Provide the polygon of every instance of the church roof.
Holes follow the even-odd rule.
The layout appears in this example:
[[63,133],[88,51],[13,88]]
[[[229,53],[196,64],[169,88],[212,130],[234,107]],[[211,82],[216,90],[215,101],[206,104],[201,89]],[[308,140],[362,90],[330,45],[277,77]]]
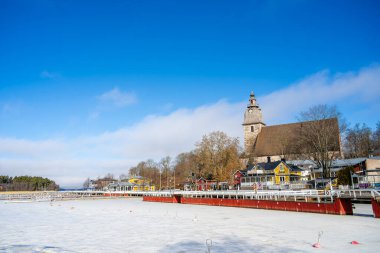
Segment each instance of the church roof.
[[254,145],[254,154],[256,157],[263,156],[271,156],[289,154],[301,154],[302,152],[298,144],[302,132],[306,129],[318,129],[318,125],[326,125],[330,127],[334,133],[333,138],[330,142],[331,146],[329,151],[340,151],[340,145],[339,128],[338,121],[335,117],[330,119],[328,119],[313,121],[303,122],[263,127],[261,131],[258,136]]

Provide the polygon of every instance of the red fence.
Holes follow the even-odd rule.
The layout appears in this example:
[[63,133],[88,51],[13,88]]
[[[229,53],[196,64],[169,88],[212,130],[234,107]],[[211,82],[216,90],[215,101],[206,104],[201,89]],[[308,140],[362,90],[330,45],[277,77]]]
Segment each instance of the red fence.
[[143,196],[143,201],[153,202],[157,202],[172,203],[180,203],[175,196],[171,197],[167,197],[151,196]]
[[218,206],[241,207],[245,207],[261,209],[279,210],[288,211],[306,212],[319,213],[331,214],[346,215],[353,215],[351,200],[347,199],[335,199],[333,203],[326,203],[304,202],[280,201],[266,200],[234,199],[201,198],[183,198],[181,203],[188,204],[200,204]]
[[280,201],[268,200],[237,199],[213,198],[189,198],[178,196],[169,197],[149,196],[144,196],[142,200],[146,201],[159,202],[174,203],[193,204],[217,206],[240,207],[263,209],[275,210],[292,211],[301,212],[322,213],[326,214],[349,215],[353,214],[352,204],[350,199],[346,199],[336,198],[333,203],[329,202],[325,203],[307,202]]

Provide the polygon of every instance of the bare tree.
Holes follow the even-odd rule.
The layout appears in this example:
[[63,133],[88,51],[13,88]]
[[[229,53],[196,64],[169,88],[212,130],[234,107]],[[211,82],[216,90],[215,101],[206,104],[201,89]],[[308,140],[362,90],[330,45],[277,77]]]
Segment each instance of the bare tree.
[[360,127],[360,124],[356,124],[352,129],[348,129],[346,137],[345,147],[346,149],[347,157],[355,158],[358,157],[367,157],[371,154],[372,150],[372,143],[371,138],[372,134],[372,130],[364,124],[363,123]]
[[[193,180],[196,177],[202,177],[224,181],[231,179],[232,172],[241,166],[239,159],[241,151],[239,146],[239,142],[237,138],[232,138],[221,132],[214,132],[204,136],[200,142],[196,144],[196,149],[190,152],[179,154],[174,161],[169,155],[161,159],[158,164],[151,159],[141,162],[129,169],[129,176],[140,176],[148,180],[154,184],[161,190],[165,184],[167,189],[174,187],[175,188],[187,181]],[[124,178],[125,175],[121,175],[120,179]]]
[[177,156],[175,160],[175,164],[173,168],[177,184],[182,184],[186,182],[191,182],[195,179],[195,175],[197,171],[197,167],[196,158],[194,152],[189,152],[185,153],[182,153]]
[[158,164],[151,159],[147,159],[149,160],[143,161],[138,163],[138,165],[130,168],[129,171],[129,176],[133,177],[138,176],[142,177],[149,181],[149,183],[156,185],[159,183],[158,178],[159,172],[159,168]]
[[[306,111],[300,113],[299,117],[299,121],[303,122],[301,126],[299,141],[299,147],[302,154],[306,156],[306,158],[313,160],[319,168],[321,168],[324,177],[330,177],[330,168],[333,160],[341,157],[340,140],[340,128],[343,132],[347,126],[341,118],[341,115],[337,110],[335,106],[319,105],[315,106],[311,107]],[[340,119],[341,126],[339,124],[338,119]]]
[[123,180],[128,179],[128,175],[127,175],[123,173],[124,174],[119,175],[119,180]]
[[376,130],[373,132],[372,137],[372,144],[373,150],[375,155],[380,155],[380,121],[378,121],[376,126]]
[[84,181],[83,186],[85,189],[89,188],[90,184],[90,178],[88,178]]
[[110,173],[107,173],[104,178],[104,179],[108,179],[113,180],[114,179],[114,175]]
[[170,185],[169,182],[171,180],[171,176],[172,172],[171,173],[172,165],[172,160],[170,156],[167,156],[163,158],[160,160],[161,175],[160,188],[161,190],[162,185],[162,181],[166,181],[166,189],[169,189]]

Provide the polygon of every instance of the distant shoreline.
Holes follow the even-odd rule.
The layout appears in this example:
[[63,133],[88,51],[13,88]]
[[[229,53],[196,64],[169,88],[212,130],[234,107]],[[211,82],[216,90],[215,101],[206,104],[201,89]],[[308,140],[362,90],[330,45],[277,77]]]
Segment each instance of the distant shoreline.
[[51,191],[1,191],[0,194],[4,195],[5,194],[27,194],[31,193],[46,192],[57,192],[55,191],[49,190]]

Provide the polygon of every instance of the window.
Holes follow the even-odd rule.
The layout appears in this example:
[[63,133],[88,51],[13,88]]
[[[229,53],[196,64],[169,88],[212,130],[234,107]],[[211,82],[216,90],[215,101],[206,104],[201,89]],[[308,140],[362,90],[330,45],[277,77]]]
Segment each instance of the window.
[[280,165],[279,172],[281,173],[285,173],[285,170],[283,165],[281,163]]
[[254,132],[254,126],[251,126],[251,132]]
[[285,177],[283,176],[280,177],[280,181],[281,183],[285,182]]

